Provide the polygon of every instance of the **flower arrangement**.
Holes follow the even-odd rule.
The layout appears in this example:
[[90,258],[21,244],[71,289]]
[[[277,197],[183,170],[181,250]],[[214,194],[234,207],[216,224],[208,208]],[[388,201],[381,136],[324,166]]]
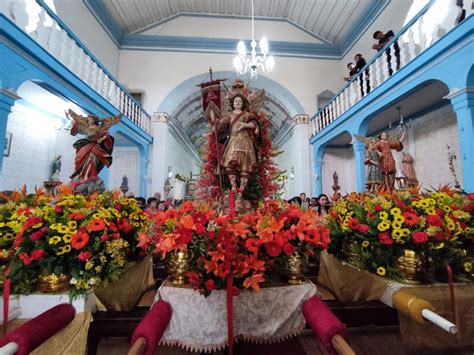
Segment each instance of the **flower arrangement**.
[[312,211],[302,211],[296,207],[276,201],[268,201],[260,206],[254,213],[248,213],[233,220],[227,214],[219,214],[204,203],[184,202],[179,209],[159,213],[154,217],[155,227],[154,233],[148,237],[142,236],[144,241],[141,245],[146,250],[152,245],[156,253],[160,253],[164,259],[179,251],[187,251],[189,255],[189,270],[187,277],[190,284],[206,296],[213,290],[225,288],[227,277],[231,274],[236,290],[250,288],[258,291],[263,282],[277,281],[282,275],[282,267],[289,256],[295,253],[311,254],[318,250],[326,248],[329,242],[329,230],[321,225]]
[[341,257],[343,253],[343,243],[353,243],[357,256],[354,262],[358,266],[383,276],[400,279],[400,271],[393,262],[394,258],[400,256],[404,250],[412,250],[424,256],[434,270],[444,270],[449,263],[458,281],[465,281],[472,278],[473,243],[474,227],[473,223],[474,205],[474,196],[470,194],[463,194],[444,187],[437,191],[432,191],[422,194],[417,191],[399,191],[377,195],[353,193],[338,201],[331,210],[325,222],[331,231],[331,243],[329,251]]
[[186,177],[178,173],[176,175],[175,173],[175,178],[178,180],[186,183],[189,180]]
[[74,286],[70,291],[73,298],[85,292],[95,285],[104,284],[118,279],[128,258],[142,251],[137,248],[138,242],[136,235],[141,229],[145,229],[149,221],[148,216],[140,211],[134,199],[119,197],[119,193],[105,193],[88,197],[81,195],[73,195],[67,187],[63,187],[60,196],[54,199],[44,196],[38,196],[35,203],[30,206],[16,205],[10,217],[10,223],[16,233],[14,244],[14,255],[11,261],[11,279],[14,293],[22,294],[34,291],[36,281],[41,274],[70,275]]

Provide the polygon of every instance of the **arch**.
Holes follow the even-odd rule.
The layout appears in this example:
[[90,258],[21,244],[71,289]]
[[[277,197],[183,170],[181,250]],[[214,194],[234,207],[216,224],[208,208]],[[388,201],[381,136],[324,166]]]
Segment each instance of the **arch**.
[[[165,112],[170,113],[174,111],[177,106],[196,91],[196,86],[208,80],[208,73],[204,74],[200,74],[187,79],[170,91],[160,104],[157,109],[158,112]],[[292,116],[297,114],[306,113],[302,105],[292,93],[280,84],[275,81],[264,76],[260,75],[256,81],[252,82],[252,86],[258,89],[265,89],[277,98],[287,109]],[[214,72],[215,78],[229,78],[230,81],[238,78],[237,73],[230,71],[217,71],[219,72]],[[239,76],[246,83],[249,79],[249,75]]]
[[474,86],[474,65],[471,65],[471,68],[469,70],[466,82],[466,87],[470,87]]

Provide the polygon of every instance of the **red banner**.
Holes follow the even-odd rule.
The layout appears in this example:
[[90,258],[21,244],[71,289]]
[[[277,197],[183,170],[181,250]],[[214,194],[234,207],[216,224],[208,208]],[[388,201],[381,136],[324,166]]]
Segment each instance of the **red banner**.
[[200,86],[202,90],[202,103],[203,111],[205,111],[210,103],[211,102],[213,102],[220,110],[221,99],[220,84],[220,80],[215,80],[213,81],[212,81],[200,84]]

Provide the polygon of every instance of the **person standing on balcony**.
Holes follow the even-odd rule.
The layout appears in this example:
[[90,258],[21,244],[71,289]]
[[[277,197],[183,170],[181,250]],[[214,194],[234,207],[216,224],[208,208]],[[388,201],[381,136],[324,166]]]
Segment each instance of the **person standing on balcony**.
[[[364,92],[364,81],[363,74],[360,75],[359,80],[361,92],[362,97],[369,93],[371,89],[370,85],[369,74],[369,70],[367,69],[366,68],[365,73],[366,89]],[[355,72],[358,73],[365,67],[367,63],[365,59],[362,55],[363,54],[356,54],[354,58],[356,62],[355,68]]]
[[346,81],[348,81],[352,80],[353,76],[356,74],[356,70],[355,65],[351,62],[347,64],[347,67],[349,71],[349,76],[344,77],[345,82]]
[[[373,35],[374,39],[378,40],[378,43],[373,45],[372,48],[378,51],[380,50],[395,36],[393,31],[389,30],[386,34],[381,31],[376,31]],[[398,72],[400,65],[400,48],[396,40],[394,43],[395,54],[396,60],[396,69]],[[390,76],[394,73],[391,64],[391,49],[387,48],[385,52],[387,56],[388,71]]]
[[380,158],[380,170],[382,174],[383,179],[383,183],[386,189],[390,191],[394,188],[396,168],[395,161],[391,150],[394,149],[397,151],[402,151],[403,147],[401,142],[405,135],[405,130],[401,130],[401,132],[397,136],[393,137],[389,136],[387,132],[383,132],[378,136],[379,140],[375,143],[374,148],[381,153]]

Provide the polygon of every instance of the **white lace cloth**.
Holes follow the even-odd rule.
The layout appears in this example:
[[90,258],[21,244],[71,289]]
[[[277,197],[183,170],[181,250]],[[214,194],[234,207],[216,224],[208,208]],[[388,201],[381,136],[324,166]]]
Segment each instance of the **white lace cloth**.
[[[316,285],[309,283],[300,285],[262,288],[260,292],[245,290],[233,298],[233,331],[235,340],[241,339],[260,343],[267,342],[277,342],[296,335],[300,333],[304,327],[305,323],[302,311],[302,303],[317,293]],[[171,320],[162,338],[161,343],[169,345],[177,345],[188,350],[197,351],[216,351],[225,347],[227,340],[227,315],[226,290],[215,290],[206,298],[193,289],[168,286],[166,284],[158,290],[154,301],[161,299],[169,303],[172,308],[172,315]]]

